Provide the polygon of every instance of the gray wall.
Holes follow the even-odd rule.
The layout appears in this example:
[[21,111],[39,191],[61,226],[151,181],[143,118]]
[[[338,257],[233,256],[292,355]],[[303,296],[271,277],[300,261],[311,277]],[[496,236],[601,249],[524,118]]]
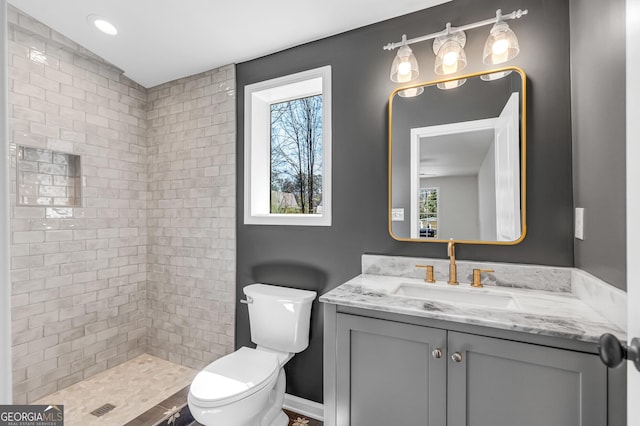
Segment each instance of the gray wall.
[[[420,188],[439,187],[439,206],[438,239],[470,239],[475,240],[479,239],[479,232],[478,181],[477,175],[471,176],[451,176],[420,179]],[[407,222],[408,216],[404,216]]]
[[584,240],[575,240],[575,265],[622,289],[626,289],[626,162],[625,101],[626,97],[625,76],[625,0],[571,0],[571,60],[574,191],[575,206],[585,208]]
[[[455,0],[444,5],[300,46],[237,65],[238,119],[237,301],[242,297],[241,288],[254,281],[316,290],[321,294],[360,273],[360,256],[366,253],[446,258],[446,248],[444,244],[399,242],[392,239],[387,230],[387,99],[396,86],[387,77],[395,53],[381,50],[385,43],[399,40],[404,32],[411,37],[441,30],[448,20],[458,25],[492,17],[498,7],[504,10],[529,9],[529,15],[511,24],[520,39],[521,53],[512,63],[523,68],[529,77],[528,126],[528,235],[520,245],[510,246],[460,245],[457,251],[459,259],[526,263],[566,266],[573,266],[571,140],[569,67],[569,0],[521,0],[499,1]],[[333,223],[331,227],[256,226],[243,224],[243,118],[245,85],[325,65],[332,65],[333,99]],[[318,303],[313,306],[310,347],[288,363],[288,392],[311,400],[322,401],[322,317]],[[469,31],[467,44],[468,72],[486,69],[480,58],[489,27]],[[434,80],[432,43],[420,43],[413,49],[421,64],[421,81]],[[246,305],[237,304],[236,346],[251,345]]]

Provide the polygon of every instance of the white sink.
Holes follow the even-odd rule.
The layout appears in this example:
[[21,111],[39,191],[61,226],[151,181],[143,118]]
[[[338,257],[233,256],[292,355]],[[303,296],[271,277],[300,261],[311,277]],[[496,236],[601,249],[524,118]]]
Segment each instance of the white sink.
[[398,296],[441,302],[457,305],[459,304],[502,309],[519,310],[520,308],[517,302],[512,296],[508,295],[492,293],[485,290],[475,289],[463,289],[456,287],[437,287],[436,284],[423,284],[401,283],[392,294]]

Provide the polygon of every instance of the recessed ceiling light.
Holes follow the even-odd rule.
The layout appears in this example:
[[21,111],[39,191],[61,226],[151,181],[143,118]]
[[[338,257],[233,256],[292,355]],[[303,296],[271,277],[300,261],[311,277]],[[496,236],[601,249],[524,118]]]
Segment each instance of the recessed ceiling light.
[[114,25],[104,18],[100,16],[96,15],[89,15],[87,18],[88,22],[94,26],[99,30],[105,34],[115,36],[118,32],[117,28]]

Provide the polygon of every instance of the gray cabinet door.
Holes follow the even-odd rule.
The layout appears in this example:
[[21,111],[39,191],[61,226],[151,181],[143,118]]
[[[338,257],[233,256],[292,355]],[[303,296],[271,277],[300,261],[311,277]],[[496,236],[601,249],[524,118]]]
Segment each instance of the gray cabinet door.
[[[595,355],[576,352],[455,332],[448,332],[448,426],[602,426],[607,424],[607,371]],[[456,353],[461,355],[457,362],[451,358]]]
[[[446,331],[406,324],[342,314],[338,314],[336,347],[337,367],[337,401],[336,414],[338,426],[376,426],[407,425],[444,426],[446,421]],[[432,352],[437,349],[442,350],[442,358],[435,358]]]

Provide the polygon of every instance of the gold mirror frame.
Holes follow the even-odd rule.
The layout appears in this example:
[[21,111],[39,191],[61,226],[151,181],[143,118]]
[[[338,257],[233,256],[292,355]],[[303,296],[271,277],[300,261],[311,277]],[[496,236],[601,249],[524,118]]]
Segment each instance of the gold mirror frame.
[[[452,241],[455,243],[470,244],[503,245],[516,245],[523,241],[527,233],[526,216],[526,132],[527,128],[526,117],[527,94],[526,89],[527,81],[525,72],[519,67],[511,66],[489,70],[458,76],[400,87],[394,90],[389,97],[388,106],[388,231],[392,238],[398,241],[424,243],[448,243]],[[466,79],[506,71],[517,72],[521,78],[522,86],[520,126],[520,190],[521,234],[518,239],[511,241],[470,240],[452,239],[425,239],[398,237],[393,233],[392,222],[392,169],[393,155],[392,151],[393,145],[393,98],[400,92],[404,90],[437,85],[437,84]]]

